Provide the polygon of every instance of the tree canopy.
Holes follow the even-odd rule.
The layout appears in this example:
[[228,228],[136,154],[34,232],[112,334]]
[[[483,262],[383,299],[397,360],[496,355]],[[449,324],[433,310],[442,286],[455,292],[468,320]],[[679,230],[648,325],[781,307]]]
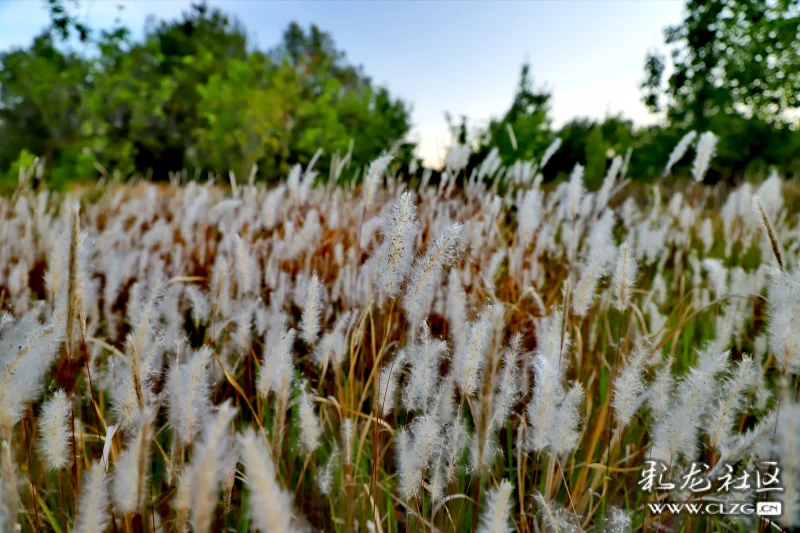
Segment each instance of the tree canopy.
[[[195,3],[178,21],[148,21],[142,40],[134,40],[129,29],[120,25],[100,33],[77,22],[60,0],[49,0],[52,23],[28,47],[0,53],[0,168],[6,169],[24,153],[43,155],[51,167],[54,182],[97,176],[97,169],[115,169],[126,175],[136,172],[163,179],[171,172],[187,168],[202,171],[248,173],[255,164],[264,178],[284,177],[293,163],[308,163],[319,148],[329,155],[346,152],[353,139],[352,162],[363,166],[393,143],[403,141],[410,127],[409,106],[374,83],[337,48],[332,36],[313,25],[307,30],[294,23],[285,30],[282,41],[268,51],[252,47],[241,24],[218,9]],[[74,47],[76,37],[83,44]]]
[[648,54],[645,65],[646,79],[642,85],[646,105],[655,112],[665,108],[671,123],[705,129],[718,114],[753,118],[778,127],[797,123],[798,117],[796,112],[800,103],[800,2],[796,0],[687,0],[685,20],[679,25],[667,27],[664,32],[666,44],[671,46],[670,59],[672,72],[665,84],[666,58],[655,51]]
[[[465,133],[466,121],[462,120],[460,131],[454,131],[460,143],[475,138],[482,158],[495,146],[504,165],[518,158],[537,162],[552,139],[559,137],[563,143],[542,171],[545,181],[567,176],[576,162],[584,166],[586,182],[590,187],[599,184],[613,157],[632,151],[628,174],[638,179],[650,179],[659,176],[675,144],[690,130],[714,132],[721,138],[707,180],[736,180],[752,175],[764,175],[772,166],[794,177],[800,172],[800,0],[687,0],[685,18],[681,23],[664,29],[665,43],[671,47],[669,60],[657,51],[647,53],[641,90],[644,103],[653,113],[662,112],[664,118],[659,124],[639,127],[620,116],[609,116],[600,120],[576,117],[554,131],[549,116],[550,93],[532,89],[529,64],[523,66],[516,94],[507,112],[471,136]],[[683,161],[674,168],[677,173],[688,173],[689,161]],[[513,131],[518,147],[513,146],[509,131]]]
[[[253,46],[240,22],[203,3],[192,5],[178,20],[149,19],[139,40],[122,23],[102,32],[81,23],[71,14],[76,0],[47,0],[52,23],[26,47],[0,52],[0,182],[15,183],[17,170],[38,155],[45,157],[52,186],[113,171],[125,177],[138,172],[160,179],[185,168],[195,173],[246,174],[255,166],[261,179],[284,178],[293,164],[310,162],[320,148],[327,155],[350,153],[352,163],[361,168],[389,147],[407,163],[413,146],[405,139],[410,128],[410,105],[373,83],[361,67],[351,63],[330,34],[315,26],[288,25],[279,43],[263,51]],[[533,66],[524,63],[507,111],[479,128],[470,128],[466,116],[457,124],[447,115],[455,143],[472,145],[471,169],[490,156],[506,169],[519,160],[538,163],[550,144],[559,137],[563,144],[541,171],[547,181],[567,176],[576,162],[584,166],[588,186],[600,183],[613,157],[632,151],[628,175],[638,180],[658,177],[675,143],[689,131],[713,131],[721,138],[707,180],[735,179],[764,174],[772,166],[790,175],[800,174],[800,0],[687,0],[684,21],[663,31],[670,55],[651,52],[645,58],[642,98],[647,108],[664,116],[658,124],[638,127],[620,115],[599,120],[577,117],[554,129],[551,114],[551,91],[534,83]],[[687,173],[687,160],[674,166],[675,173]],[[324,173],[329,157],[316,163]]]

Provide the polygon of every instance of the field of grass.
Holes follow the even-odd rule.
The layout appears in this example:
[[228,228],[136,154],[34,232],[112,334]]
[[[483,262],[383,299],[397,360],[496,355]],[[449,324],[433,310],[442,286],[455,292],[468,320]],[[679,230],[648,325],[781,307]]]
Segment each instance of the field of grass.
[[[580,166],[566,183],[542,186],[532,166],[517,165],[500,182],[490,164],[467,176],[457,157],[441,175],[410,178],[387,172],[388,156],[373,163],[360,184],[336,184],[339,167],[328,177],[297,166],[282,185],[187,183],[103,183],[64,195],[32,190],[25,179],[14,196],[0,198],[0,380],[0,531],[185,531],[468,532],[774,531],[798,525],[800,409],[797,396],[800,361],[800,227],[796,205],[786,200],[779,176],[725,192],[693,182],[667,188],[628,184],[622,159],[615,159],[600,190],[586,191]],[[648,504],[664,502],[755,502],[782,501],[783,514],[767,518],[654,512]],[[655,461],[677,485],[673,491],[644,490],[646,461]],[[780,492],[757,492],[766,471],[770,462],[780,464]],[[750,488],[719,487],[724,474],[738,480],[749,473]],[[681,484],[694,462],[697,483],[713,482],[708,490]]]

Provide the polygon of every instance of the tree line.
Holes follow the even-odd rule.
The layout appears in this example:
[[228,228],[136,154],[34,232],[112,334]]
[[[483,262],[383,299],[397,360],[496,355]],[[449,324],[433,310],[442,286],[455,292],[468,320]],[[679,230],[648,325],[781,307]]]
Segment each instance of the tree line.
[[[48,168],[48,182],[55,186],[112,172],[124,177],[137,174],[160,180],[186,168],[194,175],[235,173],[245,177],[255,167],[259,179],[282,179],[295,163],[307,164],[322,150],[316,167],[324,173],[334,153],[358,170],[390,148],[398,164],[416,168],[407,135],[411,125],[409,104],[376,84],[337,47],[331,35],[313,25],[307,29],[291,23],[276,46],[260,51],[251,44],[242,25],[219,9],[196,3],[175,21],[148,20],[143,37],[137,40],[119,21],[109,30],[95,30],[80,22],[63,0],[47,0],[51,22],[27,47],[0,52],[0,183],[5,189],[15,184],[19,170],[41,155]],[[688,130],[715,131],[721,142],[707,180],[736,180],[765,173],[772,167],[796,177],[800,171],[800,133],[797,128],[800,87],[800,0],[688,0],[683,23],[665,29],[665,42],[672,47],[669,59],[654,52],[646,56],[641,98],[652,111],[662,111],[666,118],[658,125],[638,127],[620,115],[598,120],[579,117],[556,129],[551,124],[549,91],[535,86],[530,65],[523,65],[510,109],[484,127],[472,128],[464,116],[459,122],[448,116],[455,141],[472,145],[471,165],[476,166],[494,149],[504,166],[520,159],[537,160],[557,136],[563,144],[542,171],[547,181],[568,173],[577,161],[585,166],[587,183],[601,180],[612,156],[633,151],[628,175],[639,180],[658,177],[674,145]],[[688,168],[688,161],[676,166],[677,174]]]
[[[40,155],[47,159],[52,182],[58,184],[82,177],[98,175],[98,169],[117,170],[123,177],[137,172],[159,180],[185,168],[227,175],[228,170],[246,176],[255,164],[263,177],[285,176],[292,165],[309,162],[319,148],[329,155],[351,151],[352,162],[368,161],[406,136],[410,127],[410,106],[374,84],[361,69],[350,64],[329,35],[313,25],[308,31],[293,23],[284,31],[282,41],[269,51],[252,47],[241,24],[220,10],[195,3],[178,21],[147,21],[143,39],[135,41],[129,29],[118,23],[114,28],[98,32],[81,24],[59,0],[49,0],[51,23],[27,48],[19,48],[0,54],[0,168],[6,169]],[[410,152],[410,147],[398,144],[398,153]]]
[[[633,151],[627,175],[633,179],[650,180],[660,177],[671,151],[683,136],[690,131],[713,131],[720,139],[715,156],[706,178],[706,182],[733,181],[764,176],[773,168],[792,178],[800,175],[800,0],[687,0],[683,23],[665,28],[664,39],[669,48],[669,58],[653,50],[645,56],[643,79],[640,87],[644,104],[653,112],[661,112],[665,117],[660,124],[638,127],[622,116],[609,116],[602,120],[578,117],[553,131],[549,114],[551,93],[535,86],[529,66],[524,64],[514,99],[505,116],[492,120],[486,128],[470,128],[466,116],[457,121],[448,115],[453,137],[458,142],[475,144],[480,148],[470,161],[476,166],[495,146],[506,166],[518,158],[538,160],[556,136],[562,140],[561,146],[542,170],[545,180],[567,176],[577,161],[584,166],[587,184],[598,186],[614,156]],[[673,174],[689,174],[692,156],[687,154],[673,169]]]

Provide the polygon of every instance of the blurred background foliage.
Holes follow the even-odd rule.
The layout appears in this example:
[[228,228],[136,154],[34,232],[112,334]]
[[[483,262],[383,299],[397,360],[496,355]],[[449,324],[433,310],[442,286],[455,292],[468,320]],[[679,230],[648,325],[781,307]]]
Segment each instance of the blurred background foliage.
[[308,163],[317,150],[344,155],[353,138],[353,162],[365,163],[408,134],[410,126],[409,105],[373,84],[361,70],[349,64],[330,36],[313,25],[308,31],[292,23],[285,31],[282,42],[270,51],[255,50],[249,45],[244,28],[219,10],[203,4],[194,5],[180,20],[148,22],[142,42],[133,41],[130,30],[121,26],[97,33],[73,20],[60,0],[49,0],[52,24],[27,48],[0,53],[0,166],[16,181],[14,171],[28,154],[44,155],[49,168],[49,181],[57,185],[75,179],[98,175],[99,169],[114,169],[124,176],[137,172],[159,180],[184,168],[227,175],[228,169],[245,178],[256,163],[261,179],[284,177],[293,163]]
[[[409,104],[373,83],[361,68],[350,64],[329,34],[312,25],[308,30],[292,23],[274,48],[260,51],[249,44],[244,27],[219,9],[197,3],[177,21],[148,21],[141,41],[134,40],[129,29],[121,25],[99,32],[80,23],[62,0],[47,0],[52,22],[28,47],[0,52],[0,188],[14,188],[20,167],[30,166],[34,155],[45,157],[48,185],[59,187],[76,180],[94,179],[112,171],[124,178],[136,174],[163,181],[173,172],[188,169],[191,176],[225,175],[231,170],[243,180],[256,164],[260,180],[282,179],[294,163],[308,164],[319,148],[325,153],[316,166],[324,174],[333,154],[345,155],[352,143],[351,167],[360,168],[391,146],[401,165],[410,165],[414,145],[407,140],[411,124]],[[577,118],[556,129],[550,120],[550,91],[535,85],[531,65],[523,64],[510,109],[481,127],[448,115],[454,143],[469,144],[475,149],[469,165],[476,166],[495,146],[503,166],[520,159],[537,161],[556,136],[564,143],[542,171],[547,181],[567,176],[576,162],[585,165],[587,185],[599,184],[612,157],[633,150],[628,176],[644,180],[658,178],[674,145],[688,130],[713,131],[721,138],[707,181],[734,181],[765,174],[772,166],[792,177],[800,174],[800,132],[797,127],[800,90],[800,12],[798,0],[688,0],[683,24],[665,29],[665,42],[672,47],[669,59],[653,51],[645,57],[641,97],[649,108],[666,116],[658,125],[638,127],[620,115],[599,120]],[[675,166],[675,174],[688,173],[691,156]]]

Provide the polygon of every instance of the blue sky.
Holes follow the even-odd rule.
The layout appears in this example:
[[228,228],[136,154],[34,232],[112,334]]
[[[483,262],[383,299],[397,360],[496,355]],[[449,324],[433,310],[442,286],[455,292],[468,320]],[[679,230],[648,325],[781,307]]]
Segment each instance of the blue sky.
[[[422,0],[296,1],[229,0],[209,2],[240,18],[256,45],[266,48],[277,43],[285,26],[294,19],[305,26],[313,22],[330,33],[352,63],[361,64],[373,80],[413,105],[411,137],[419,143],[419,155],[432,164],[438,162],[450,140],[443,112],[469,116],[474,125],[485,123],[490,117],[501,115],[510,104],[523,60],[530,60],[535,82],[546,86],[553,91],[552,113],[556,126],[576,116],[602,117],[619,111],[640,125],[658,120],[642,106],[638,85],[643,76],[644,57],[649,48],[663,48],[662,28],[680,22],[684,8],[681,0],[586,0],[426,1]],[[175,18],[190,5],[188,0],[81,0],[78,15],[92,27],[108,27],[118,15],[117,4],[125,5],[120,17],[140,37],[147,15],[153,14],[160,18]],[[14,45],[28,45],[32,37],[49,21],[44,2],[37,0],[0,0],[0,51]]]

